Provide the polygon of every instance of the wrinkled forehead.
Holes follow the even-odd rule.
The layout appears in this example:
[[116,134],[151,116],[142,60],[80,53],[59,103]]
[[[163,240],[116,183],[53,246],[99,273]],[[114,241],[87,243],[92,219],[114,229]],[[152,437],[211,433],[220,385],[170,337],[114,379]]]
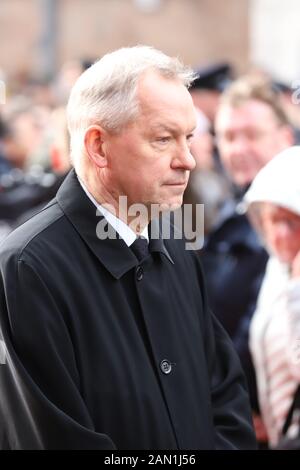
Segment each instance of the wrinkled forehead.
[[138,85],[137,93],[139,110],[140,114],[149,120],[149,125],[158,126],[167,125],[171,127],[175,127],[182,126],[194,129],[196,126],[196,112],[190,94],[184,85],[177,79],[166,78],[155,73],[147,73],[141,79]]

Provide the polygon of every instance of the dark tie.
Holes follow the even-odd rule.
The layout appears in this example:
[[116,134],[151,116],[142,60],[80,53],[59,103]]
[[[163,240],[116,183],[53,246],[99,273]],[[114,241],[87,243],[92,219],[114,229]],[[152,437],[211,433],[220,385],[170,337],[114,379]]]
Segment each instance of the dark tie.
[[143,237],[137,237],[137,238],[130,247],[137,258],[140,262],[148,256],[149,252],[149,248],[147,239]]

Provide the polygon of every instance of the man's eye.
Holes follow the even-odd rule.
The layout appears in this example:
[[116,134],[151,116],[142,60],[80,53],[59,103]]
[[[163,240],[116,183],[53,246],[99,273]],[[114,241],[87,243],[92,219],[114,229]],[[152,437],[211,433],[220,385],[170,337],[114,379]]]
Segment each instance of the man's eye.
[[165,136],[157,138],[157,141],[160,143],[168,143],[170,141],[171,137],[169,136]]
[[192,142],[193,138],[194,138],[194,134],[193,133],[188,135],[187,134],[186,138],[189,143]]

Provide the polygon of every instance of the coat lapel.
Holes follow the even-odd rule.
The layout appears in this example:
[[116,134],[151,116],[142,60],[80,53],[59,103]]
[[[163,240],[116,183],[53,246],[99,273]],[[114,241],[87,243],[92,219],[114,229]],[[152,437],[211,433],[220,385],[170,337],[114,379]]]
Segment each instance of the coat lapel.
[[[57,201],[61,209],[69,221],[95,255],[106,268],[116,279],[120,279],[123,275],[138,264],[138,262],[132,251],[113,229],[109,224],[105,224],[104,217],[100,215],[96,208],[84,192],[73,169],[69,173],[59,189],[56,196]],[[150,240],[149,250],[152,252],[160,252],[172,263],[174,263],[160,236],[158,239]],[[114,238],[108,237],[101,240],[97,234],[97,226],[99,230],[99,224],[106,225],[110,233],[114,233]]]

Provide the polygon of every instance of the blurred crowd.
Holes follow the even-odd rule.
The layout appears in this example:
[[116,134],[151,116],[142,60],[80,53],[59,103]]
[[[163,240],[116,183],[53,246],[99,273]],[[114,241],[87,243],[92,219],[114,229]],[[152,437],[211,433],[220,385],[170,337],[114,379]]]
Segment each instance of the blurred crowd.
[[31,77],[22,75],[6,82],[3,76],[6,87],[5,103],[0,106],[0,239],[27,218],[40,207],[53,198],[66,173],[70,170],[69,149],[69,140],[65,114],[65,108],[71,88],[78,77],[91,63],[85,60],[79,61],[74,60],[64,64],[57,76],[52,82],[41,82]]
[[[291,344],[291,330],[296,342],[299,329],[300,307],[300,187],[297,178],[292,178],[300,168],[300,148],[296,146],[299,142],[300,128],[300,109],[292,100],[293,91],[285,84],[276,82],[263,71],[255,70],[245,76],[237,77],[230,64],[220,63],[198,69],[198,76],[190,90],[196,108],[198,121],[191,151],[197,163],[185,195],[185,203],[203,203],[205,208],[205,243],[199,254],[203,263],[211,309],[221,322],[232,339],[241,360],[248,382],[256,434],[262,448],[277,445],[280,440],[284,424],[300,380],[300,366],[296,367],[288,351]],[[0,240],[32,214],[52,199],[71,165],[69,158],[69,141],[65,115],[65,108],[70,90],[76,79],[91,63],[87,60],[66,62],[52,83],[40,83],[28,77],[21,77],[11,85],[7,83],[6,103],[0,106]],[[261,178],[261,170],[281,153],[279,170],[268,170]],[[285,148],[294,154],[283,161]],[[260,178],[258,190],[256,178]]]
[[[255,428],[260,448],[280,448],[284,432],[288,436],[299,435],[299,416],[289,427],[287,421],[295,401],[299,399],[300,367],[299,355],[300,281],[299,261],[300,257],[300,187],[299,178],[300,162],[299,125],[300,109],[292,100],[293,91],[285,84],[277,82],[261,71],[256,70],[242,77],[234,78],[230,66],[221,64],[205,71],[194,84],[191,90],[195,106],[207,121],[207,128],[199,127],[192,150],[198,164],[191,178],[189,190],[193,193],[194,200],[205,204],[205,244],[200,253],[205,272],[211,309],[221,322],[230,336],[238,353],[247,378]],[[196,140],[205,141],[210,134],[210,158]],[[253,218],[253,205],[257,216]]]

